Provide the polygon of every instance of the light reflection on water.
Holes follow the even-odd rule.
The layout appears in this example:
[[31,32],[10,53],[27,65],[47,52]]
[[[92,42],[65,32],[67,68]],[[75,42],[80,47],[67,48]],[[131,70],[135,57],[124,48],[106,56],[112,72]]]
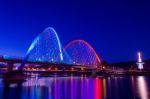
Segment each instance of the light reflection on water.
[[69,77],[42,77],[28,78],[26,82],[25,82],[21,85],[12,84],[8,87],[3,84],[1,78],[0,81],[0,99],[49,99],[148,99],[150,90],[148,83],[150,83],[150,78],[141,76],[137,77],[132,77],[134,76],[128,77],[108,77],[104,78],[96,77],[98,78],[80,77],[75,77],[71,76]]
[[137,81],[138,79],[137,83],[138,81],[138,90],[139,94],[142,99],[148,99],[148,94],[147,85],[144,77],[140,76],[141,77],[138,77]]

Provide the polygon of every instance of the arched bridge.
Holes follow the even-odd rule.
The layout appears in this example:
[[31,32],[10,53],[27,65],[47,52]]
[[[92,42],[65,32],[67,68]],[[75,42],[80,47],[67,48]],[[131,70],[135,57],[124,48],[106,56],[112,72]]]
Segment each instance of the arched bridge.
[[4,62],[8,64],[9,70],[12,70],[15,63],[16,64],[20,64],[20,66],[18,66],[20,70],[26,70],[31,69],[36,70],[36,69],[40,70],[40,68],[44,68],[48,70],[59,70],[57,69],[63,70],[67,69],[72,70],[78,69],[83,70],[87,69],[91,70],[97,68],[101,68],[102,62],[99,56],[91,45],[87,42],[81,39],[74,40],[69,43],[64,47],[62,46],[61,42],[57,33],[53,28],[49,27],[48,27],[34,39],[29,48],[27,52],[25,57],[22,59],[10,59],[0,58],[0,62]]

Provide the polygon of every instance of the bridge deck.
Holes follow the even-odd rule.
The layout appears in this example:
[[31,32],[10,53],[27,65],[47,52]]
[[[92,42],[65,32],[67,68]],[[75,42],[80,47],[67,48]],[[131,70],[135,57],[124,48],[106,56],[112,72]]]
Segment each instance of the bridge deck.
[[[26,64],[33,66],[40,65],[41,66],[45,66],[43,67],[48,66],[52,66],[62,68],[73,68],[71,67],[76,68],[82,68],[91,69],[95,69],[98,67],[96,66],[88,66],[82,65],[70,64],[66,64],[62,63],[58,64],[45,62],[40,62],[28,61]],[[22,63],[22,59],[8,59],[0,58],[0,62],[2,62],[10,64],[10,63],[13,64],[17,64],[17,63],[21,64]]]

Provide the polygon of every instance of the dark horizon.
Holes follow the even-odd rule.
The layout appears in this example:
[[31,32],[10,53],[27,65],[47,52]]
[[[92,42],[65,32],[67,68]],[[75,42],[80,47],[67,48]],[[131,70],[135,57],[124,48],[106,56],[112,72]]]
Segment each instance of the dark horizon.
[[0,14],[1,12],[0,21],[0,55],[6,55],[24,57],[28,48],[32,42],[34,38],[46,28],[49,27],[53,27],[58,34],[61,42],[63,46],[64,46],[72,40],[81,38],[91,44],[98,54],[103,61],[107,61],[113,63],[125,61],[136,60],[138,51],[142,52],[143,59],[150,59],[149,47],[150,41],[149,39],[150,35],[150,15],[149,11],[150,9],[150,1],[128,0],[126,1],[79,1],[81,2],[75,1],[63,1],[59,2],[55,1],[45,1],[41,2],[37,1],[10,1],[8,2],[4,1],[0,1]]

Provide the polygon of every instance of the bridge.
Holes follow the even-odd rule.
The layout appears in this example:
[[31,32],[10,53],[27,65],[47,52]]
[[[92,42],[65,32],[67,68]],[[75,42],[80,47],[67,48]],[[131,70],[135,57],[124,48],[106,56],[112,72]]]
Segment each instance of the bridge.
[[54,29],[50,27],[48,27],[34,39],[29,48],[27,51],[26,56],[22,59],[11,59],[3,57],[0,57],[0,62],[2,63],[6,63],[8,67],[7,71],[11,71],[14,69],[14,65],[16,64],[20,64],[20,66],[18,66],[18,70],[29,71],[72,71],[90,71],[98,69],[101,69],[102,63],[102,62],[99,56],[91,45],[87,42],[85,40],[79,39],[74,40],[69,43],[65,46],[63,47],[58,36],[58,35]]
[[[97,69],[96,67],[86,66],[82,65],[70,64],[57,64],[45,62],[40,62],[28,61],[24,67],[23,70],[27,72],[30,71],[38,71],[36,72],[41,71],[55,71],[68,70],[72,71],[79,70],[83,71]],[[23,60],[21,59],[5,59],[1,57],[0,58],[0,63],[6,64],[6,65],[2,67],[2,65],[0,68],[1,70],[5,68],[5,70],[9,71],[16,70],[18,70],[14,67],[16,67],[15,65],[16,64],[20,65],[21,64]],[[19,66],[17,66],[17,68],[19,68]]]

